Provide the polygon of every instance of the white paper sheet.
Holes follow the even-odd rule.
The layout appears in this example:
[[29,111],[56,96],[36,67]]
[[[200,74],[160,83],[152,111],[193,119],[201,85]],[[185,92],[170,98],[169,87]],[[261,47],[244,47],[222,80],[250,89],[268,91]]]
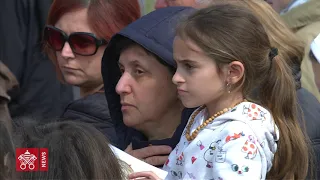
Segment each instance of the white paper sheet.
[[111,148],[117,157],[128,164],[133,170],[135,172],[147,171],[151,171],[153,172],[162,179],[165,179],[168,173],[167,172],[163,170],[148,164],[134,157],[119,149],[111,145],[110,146]]

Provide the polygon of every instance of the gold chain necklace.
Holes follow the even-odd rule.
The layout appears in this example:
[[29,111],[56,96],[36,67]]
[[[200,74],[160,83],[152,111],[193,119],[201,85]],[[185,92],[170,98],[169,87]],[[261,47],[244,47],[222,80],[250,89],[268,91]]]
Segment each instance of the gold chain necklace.
[[191,115],[191,119],[186,127],[186,132],[185,136],[188,141],[191,141],[195,139],[199,132],[201,130],[214,120],[214,119],[223,114],[229,111],[235,107],[236,106],[243,102],[247,101],[245,98],[244,100],[234,105],[233,107],[225,108],[223,110],[219,111],[212,116],[210,117],[206,120],[199,126],[194,131],[190,136],[190,133],[191,127],[193,124],[195,120],[195,117],[206,107],[204,106],[203,106],[197,109],[195,113],[193,113],[192,117]]

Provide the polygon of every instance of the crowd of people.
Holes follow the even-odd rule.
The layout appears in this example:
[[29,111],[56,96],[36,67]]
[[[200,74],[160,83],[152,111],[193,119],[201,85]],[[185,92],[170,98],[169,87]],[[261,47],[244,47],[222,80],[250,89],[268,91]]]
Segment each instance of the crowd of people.
[[[320,124],[320,0],[156,0],[153,11],[144,16],[140,0],[75,0],[31,1],[5,0],[0,12],[0,61],[0,94],[1,98],[0,143],[0,179],[10,180],[15,179],[161,179],[153,172],[132,172],[130,167],[115,156],[110,144],[147,163],[168,172],[167,179],[320,179],[320,133],[317,129]],[[48,148],[48,171],[16,172],[16,148]],[[72,86],[80,88],[80,98],[74,98]]]

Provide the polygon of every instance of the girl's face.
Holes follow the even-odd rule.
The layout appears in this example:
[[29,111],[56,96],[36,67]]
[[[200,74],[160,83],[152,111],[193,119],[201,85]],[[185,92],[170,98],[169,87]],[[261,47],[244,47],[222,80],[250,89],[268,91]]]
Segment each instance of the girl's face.
[[183,40],[177,36],[174,41],[174,46],[173,50],[174,58],[177,63],[177,70],[172,80],[177,85],[179,96],[184,106],[190,108],[195,107],[215,101],[219,98],[226,93],[226,89],[228,69],[224,66],[219,70],[215,62],[202,51],[196,44],[192,42],[187,40]]

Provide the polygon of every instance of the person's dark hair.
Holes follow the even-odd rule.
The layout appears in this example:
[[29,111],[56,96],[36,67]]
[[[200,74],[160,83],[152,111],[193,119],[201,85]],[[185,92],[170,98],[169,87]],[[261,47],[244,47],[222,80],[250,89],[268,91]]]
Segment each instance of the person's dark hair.
[[96,129],[88,124],[72,122],[71,121],[55,122],[43,125],[38,125],[34,122],[26,121],[22,121],[19,128],[17,128],[15,134],[17,135],[15,138],[17,145],[24,148],[48,148],[48,171],[44,172],[23,172],[20,177],[23,179],[66,179],[70,180],[91,179],[124,179],[126,178],[119,161],[109,146],[108,141],[104,135]]
[[6,126],[1,120],[0,122],[0,179],[3,180],[12,179],[13,177],[14,168],[15,156],[14,147],[12,139],[11,134],[9,131],[7,124]]
[[269,109],[280,132],[280,138],[277,144],[277,151],[274,158],[272,167],[267,175],[268,179],[305,179],[308,171],[310,146],[307,142],[307,138],[301,129],[298,120],[298,107],[295,83],[290,67],[287,60],[281,56],[269,57],[272,47],[270,40],[264,27],[256,16],[246,8],[240,6],[228,4],[218,4],[200,10],[188,17],[188,19],[182,22],[177,29],[177,35],[184,40],[189,40],[201,48],[217,65],[219,69],[224,65],[235,61],[239,61],[244,65],[245,71],[242,79],[239,83],[231,85],[235,89],[240,89],[246,99],[252,101],[251,92],[255,87],[260,86],[259,93],[259,104]]
[[168,68],[169,72],[172,73],[172,77],[173,76],[176,70],[176,68],[170,65],[163,60],[158,56],[152,52],[151,52],[139,44],[132,40],[128,38],[122,37],[117,43],[116,50],[117,48],[117,52],[119,52],[119,57],[122,52],[131,47],[137,45],[135,46],[139,46],[144,49],[145,52],[149,55],[155,57],[156,60],[163,65]]

